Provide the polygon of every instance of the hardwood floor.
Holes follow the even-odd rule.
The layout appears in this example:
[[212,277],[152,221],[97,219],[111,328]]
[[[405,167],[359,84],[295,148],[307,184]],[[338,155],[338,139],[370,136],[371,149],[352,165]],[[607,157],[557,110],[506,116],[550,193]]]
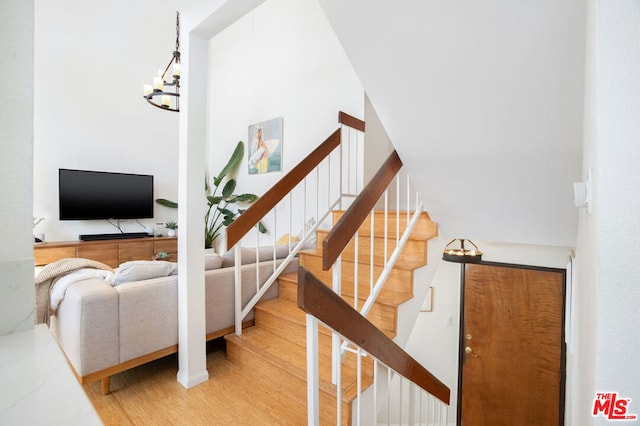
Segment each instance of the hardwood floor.
[[176,381],[177,367],[177,355],[172,355],[113,376],[111,380],[111,395],[102,395],[100,381],[83,386],[86,392],[105,425],[264,425],[297,425],[306,424],[306,409],[279,390],[277,376],[268,381],[246,374],[238,367],[226,360],[224,339],[218,339],[208,344],[207,366],[210,378],[207,382],[187,390]]

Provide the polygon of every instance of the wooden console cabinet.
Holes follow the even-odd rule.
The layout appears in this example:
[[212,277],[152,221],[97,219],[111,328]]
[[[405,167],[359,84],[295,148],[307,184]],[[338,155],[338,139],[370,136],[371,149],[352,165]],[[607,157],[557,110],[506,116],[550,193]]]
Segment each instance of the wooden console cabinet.
[[170,256],[167,260],[177,262],[177,237],[150,237],[148,238],[118,239],[112,240],[86,241],[48,242],[36,244],[34,248],[35,266],[42,266],[64,258],[72,258],[77,257],[90,259],[102,262],[114,268],[125,262],[133,260],[152,260],[157,253],[167,252]]

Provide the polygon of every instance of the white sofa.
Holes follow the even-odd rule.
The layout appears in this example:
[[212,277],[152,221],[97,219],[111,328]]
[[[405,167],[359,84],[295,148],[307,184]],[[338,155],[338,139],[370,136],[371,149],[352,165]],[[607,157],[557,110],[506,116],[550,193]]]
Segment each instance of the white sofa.
[[[114,285],[106,279],[92,278],[77,282],[68,286],[55,314],[50,317],[50,329],[65,353],[79,380],[83,384],[102,379],[103,394],[109,392],[110,376],[177,351],[178,330],[177,275],[160,277]],[[233,253],[228,253],[218,262],[213,262],[205,272],[206,338],[210,340],[234,331],[234,280]],[[244,252],[242,257],[243,307],[256,293],[256,272],[262,285],[274,270],[274,261],[279,265],[288,252],[287,246],[278,246],[277,259],[273,261],[273,248],[260,249],[258,269],[255,264],[255,250]],[[277,283],[262,298],[269,299],[277,296]],[[298,262],[296,258],[286,267],[285,272],[296,271]],[[253,321],[253,311],[245,320],[244,326],[252,325]]]

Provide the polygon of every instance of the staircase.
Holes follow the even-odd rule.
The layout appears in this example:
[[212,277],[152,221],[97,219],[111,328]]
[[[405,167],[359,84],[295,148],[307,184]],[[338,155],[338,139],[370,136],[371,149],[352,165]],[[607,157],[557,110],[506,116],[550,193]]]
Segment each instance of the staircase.
[[[306,379],[306,341],[305,314],[297,305],[297,273],[281,275],[278,279],[279,298],[258,303],[255,307],[255,326],[245,330],[241,336],[233,335],[226,336],[228,360],[273,384],[274,392],[289,394],[291,399],[291,419],[296,418],[306,419],[307,394]],[[385,226],[388,234],[386,252],[391,253],[396,244],[396,229],[403,230],[406,225],[407,213],[389,213],[386,225],[383,212],[376,212],[373,216],[373,268],[370,263],[372,246],[371,235],[371,215],[362,225],[358,233],[357,246],[353,239],[342,254],[342,298],[352,306],[356,300],[358,309],[363,306],[370,291],[370,282],[375,282],[384,267],[385,243],[383,236]],[[426,213],[423,213],[400,257],[367,317],[374,324],[388,336],[392,338],[396,335],[399,305],[413,297],[413,271],[426,265],[428,240],[436,236],[437,229]],[[336,388],[331,383],[331,332],[320,326],[319,340],[320,392],[320,419],[323,424],[337,424],[335,410]],[[352,414],[352,405],[357,393],[357,379],[356,356],[347,351],[342,363],[342,424],[351,424]],[[326,231],[318,230],[315,250],[301,251],[299,255],[299,263],[331,287],[332,271],[322,271],[322,244]],[[362,363],[361,384],[363,390],[373,382],[373,363],[369,357]],[[333,211],[334,225],[342,215],[344,211]],[[358,267],[357,292],[354,283],[354,270]],[[373,270],[373,280],[369,279]]]

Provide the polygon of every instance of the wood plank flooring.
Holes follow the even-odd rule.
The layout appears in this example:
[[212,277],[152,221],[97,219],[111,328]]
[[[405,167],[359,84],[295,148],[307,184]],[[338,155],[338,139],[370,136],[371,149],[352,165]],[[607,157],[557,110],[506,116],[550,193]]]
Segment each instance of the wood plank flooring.
[[[105,425],[297,425],[306,424],[306,410],[288,396],[278,391],[277,378],[271,377],[269,381],[244,373],[241,368],[226,360],[224,340],[218,339],[208,344],[207,366],[210,378],[207,382],[187,390],[176,381],[177,367],[177,355],[172,355],[113,376],[111,380],[111,395],[102,395],[99,381],[84,386],[85,391]],[[298,413],[305,413],[301,419]]]

